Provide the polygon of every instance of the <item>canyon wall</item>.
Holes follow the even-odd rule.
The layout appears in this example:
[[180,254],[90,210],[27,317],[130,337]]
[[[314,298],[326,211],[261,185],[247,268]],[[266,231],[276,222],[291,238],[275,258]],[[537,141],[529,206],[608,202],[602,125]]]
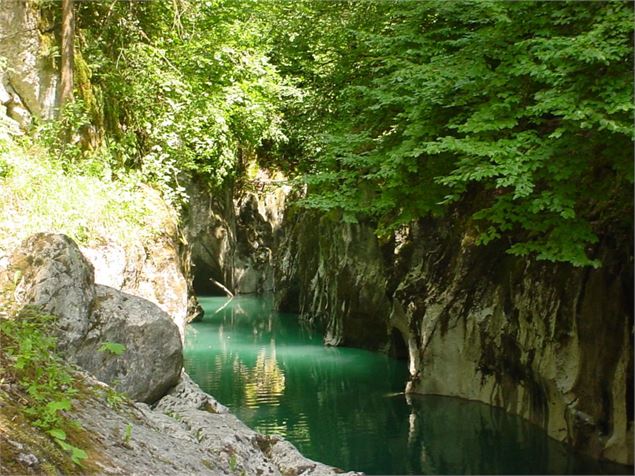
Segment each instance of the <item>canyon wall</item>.
[[632,253],[607,234],[598,245],[603,263],[601,269],[581,268],[509,256],[499,245],[476,246],[474,231],[456,216],[438,220],[424,220],[404,228],[383,244],[366,225],[342,223],[335,217],[291,210],[287,215],[276,261],[276,299],[281,310],[300,312],[304,318],[319,321],[326,329],[325,342],[387,351],[408,358],[411,375],[407,392],[446,395],[482,401],[519,415],[544,428],[550,436],[596,457],[633,465],[633,296]]
[[56,66],[53,29],[48,20],[40,14],[33,4],[26,1],[11,1],[4,3],[0,11],[0,116],[3,122],[13,126],[15,132],[28,128],[33,118],[52,118],[57,106],[57,88],[59,77]]
[[289,191],[288,187],[269,186],[263,181],[251,183],[247,186],[239,187],[231,183],[213,191],[201,180],[195,178],[190,181],[187,191],[190,198],[184,218],[184,232],[189,245],[192,267],[193,287],[198,295],[225,295],[228,291],[233,294],[245,294],[269,292],[273,291],[273,249],[278,238],[285,208],[285,202]]

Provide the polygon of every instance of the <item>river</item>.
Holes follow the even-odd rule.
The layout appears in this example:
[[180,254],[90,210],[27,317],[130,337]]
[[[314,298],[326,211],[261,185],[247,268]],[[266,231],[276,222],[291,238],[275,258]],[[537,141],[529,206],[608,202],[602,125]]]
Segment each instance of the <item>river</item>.
[[347,470],[359,470],[371,474],[569,474],[624,473],[628,468],[599,462],[573,453],[563,445],[549,438],[539,429],[519,418],[487,405],[453,398],[433,396],[405,396],[402,391],[408,374],[406,362],[361,349],[324,347],[319,333],[298,321],[298,315],[273,312],[271,300],[265,297],[237,297],[230,301],[223,297],[198,298],[205,311],[205,319],[188,327],[185,348],[185,367],[195,382],[225,405],[250,427],[264,434],[277,434],[289,440],[307,457]]

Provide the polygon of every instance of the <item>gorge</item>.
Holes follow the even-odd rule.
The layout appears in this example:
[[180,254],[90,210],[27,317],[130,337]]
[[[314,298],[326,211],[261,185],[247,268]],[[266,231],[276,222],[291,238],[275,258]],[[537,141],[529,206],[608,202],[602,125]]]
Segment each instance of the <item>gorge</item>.
[[[285,215],[271,195],[285,193],[280,190],[267,194],[239,196],[230,208],[236,215],[219,221],[219,210],[203,212],[191,203],[197,231],[205,228],[203,217],[214,217],[208,224],[206,253],[192,254],[194,279],[204,283],[208,272],[238,294],[242,289],[223,277],[235,275],[236,268],[221,269],[217,263],[250,263],[254,249],[269,259],[247,269],[253,282],[272,282],[268,287],[246,291],[272,291],[277,310],[300,313],[301,319],[323,328],[325,345],[362,347],[408,360],[409,379],[402,384],[407,393],[451,396],[484,402],[520,416],[542,428],[551,437],[595,457],[631,464],[632,423],[633,413],[632,348],[632,309],[629,303],[632,278],[624,258],[605,256],[603,269],[586,271],[567,266],[547,265],[510,257],[494,246],[477,247],[464,224],[439,221],[420,222],[396,235],[391,243],[380,243],[368,227],[343,224],[336,219],[291,209]],[[209,282],[203,293],[225,294]]]
[[489,2],[484,0],[352,2],[210,1],[135,2],[123,0],[43,2],[14,0],[0,8],[0,472],[8,474],[181,474],[292,475],[347,474],[576,473],[630,474],[633,470],[634,371],[633,150],[633,6],[625,2]]

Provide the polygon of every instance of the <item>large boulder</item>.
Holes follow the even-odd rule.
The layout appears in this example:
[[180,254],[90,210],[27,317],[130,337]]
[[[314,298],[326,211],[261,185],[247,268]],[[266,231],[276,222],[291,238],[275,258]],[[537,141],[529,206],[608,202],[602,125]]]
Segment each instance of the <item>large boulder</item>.
[[[178,380],[183,363],[182,346],[178,328],[168,314],[147,300],[121,292],[107,286],[95,285],[96,292],[90,317],[91,326],[86,336],[69,353],[70,358],[100,380],[111,384],[134,400],[152,403],[165,394]],[[109,342],[122,344],[126,347],[121,355],[117,355],[107,350],[100,350],[103,344]]]
[[183,340],[188,311],[188,285],[181,268],[178,250],[173,238],[167,235],[153,237],[146,242],[123,245],[112,241],[100,245],[81,248],[84,254],[93,265],[95,270],[95,282],[153,302],[169,315],[175,323]]
[[[60,348],[70,360],[75,362],[92,374],[138,401],[152,402],[158,399],[178,380],[182,366],[182,345],[179,330],[168,314],[149,301],[105,286],[94,284],[93,268],[73,241],[65,235],[41,233],[27,238],[9,258],[7,267],[0,275],[0,288],[12,293],[11,300],[20,306],[35,305],[58,318],[58,340]],[[123,344],[125,349],[122,355],[117,355],[102,346],[109,343]]]
[[157,191],[143,186],[145,205],[153,210],[152,215],[145,218],[148,232],[144,233],[132,240],[102,239],[81,248],[82,252],[95,268],[95,282],[153,302],[169,315],[176,324],[183,340],[185,327],[189,315],[193,314],[196,302],[190,304],[190,298],[195,300],[188,285],[189,265],[188,247],[184,242],[175,211],[165,202]]
[[90,309],[95,296],[93,270],[92,266],[84,257],[75,243],[67,235],[40,233],[27,238],[14,252],[9,258],[7,268],[0,280],[0,287],[13,289],[13,300],[19,305],[34,305],[58,317],[58,344],[62,350],[75,346],[85,335],[88,330]]

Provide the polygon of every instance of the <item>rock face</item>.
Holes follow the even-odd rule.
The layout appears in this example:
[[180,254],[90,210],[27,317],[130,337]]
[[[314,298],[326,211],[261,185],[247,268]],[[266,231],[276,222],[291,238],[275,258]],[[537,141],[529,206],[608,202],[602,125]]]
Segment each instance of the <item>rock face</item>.
[[198,295],[213,294],[226,294],[226,289],[235,294],[246,294],[267,292],[273,290],[273,269],[272,264],[274,243],[283,217],[285,200],[289,190],[285,187],[277,187],[269,188],[259,182],[255,185],[261,188],[260,192],[252,191],[235,192],[234,186],[228,185],[221,191],[211,192],[203,183],[193,179],[188,188],[190,204],[186,219],[185,231],[187,240],[191,245],[191,257],[194,288]]
[[[10,256],[8,266],[0,278],[0,288],[13,288],[14,299],[18,305],[36,305],[59,318],[58,340],[67,357],[104,381],[127,393],[132,399],[149,402],[157,400],[178,380],[182,366],[182,345],[178,328],[167,314],[149,301],[103,286],[94,284],[93,268],[70,238],[63,235],[40,233],[29,238]],[[126,350],[120,357],[99,349],[106,342],[123,344]]]
[[96,283],[114,288],[123,292],[146,299],[156,304],[171,317],[179,329],[183,341],[185,326],[195,309],[196,303],[188,283],[189,261],[187,244],[183,242],[174,210],[166,204],[158,192],[146,186],[144,190],[145,199],[152,208],[153,212],[149,226],[150,231],[141,236],[137,236],[124,243],[114,241],[110,239],[81,248],[82,253],[93,265]]
[[148,300],[155,303],[173,319],[183,337],[186,323],[188,319],[188,285],[182,269],[177,245],[171,236],[162,235],[147,241],[131,243],[126,246],[115,243],[111,243],[82,249],[83,253],[92,264],[95,270],[95,282]]
[[278,309],[301,313],[303,318],[320,323],[325,329],[325,343],[329,345],[345,345],[363,347],[375,350],[385,349],[388,326],[386,317],[390,312],[390,301],[387,297],[387,281],[382,250],[371,229],[365,225],[340,223],[312,213],[295,213],[290,210],[285,227],[285,234],[279,246],[279,254],[276,258],[276,301]]
[[42,234],[32,235],[10,256],[7,269],[0,281],[0,289],[9,286],[14,288],[14,298],[19,305],[31,304],[42,307],[45,311],[58,317],[59,331],[58,342],[61,349],[69,349],[76,345],[87,333],[90,323],[89,317],[95,295],[93,269],[72,240],[64,235]]
[[544,428],[549,435],[595,457],[633,465],[633,360],[632,255],[609,240],[602,243],[604,266],[596,271],[511,257],[497,246],[482,247],[474,245],[474,233],[457,218],[416,223],[397,232],[390,243],[380,244],[365,226],[344,224],[308,213],[289,213],[276,266],[277,303],[282,310],[301,312],[308,319],[319,319],[327,326],[326,342],[385,349],[409,359],[411,378],[406,391],[418,393],[448,395],[486,402],[522,416]]
[[56,95],[58,76],[55,67],[54,50],[51,46],[56,43],[51,34],[40,31],[45,25],[46,21],[32,5],[24,1],[3,2],[0,12],[0,58],[5,58],[10,68],[0,65],[0,106],[8,116],[23,128],[30,126],[32,116],[40,118],[51,118],[56,108]]

